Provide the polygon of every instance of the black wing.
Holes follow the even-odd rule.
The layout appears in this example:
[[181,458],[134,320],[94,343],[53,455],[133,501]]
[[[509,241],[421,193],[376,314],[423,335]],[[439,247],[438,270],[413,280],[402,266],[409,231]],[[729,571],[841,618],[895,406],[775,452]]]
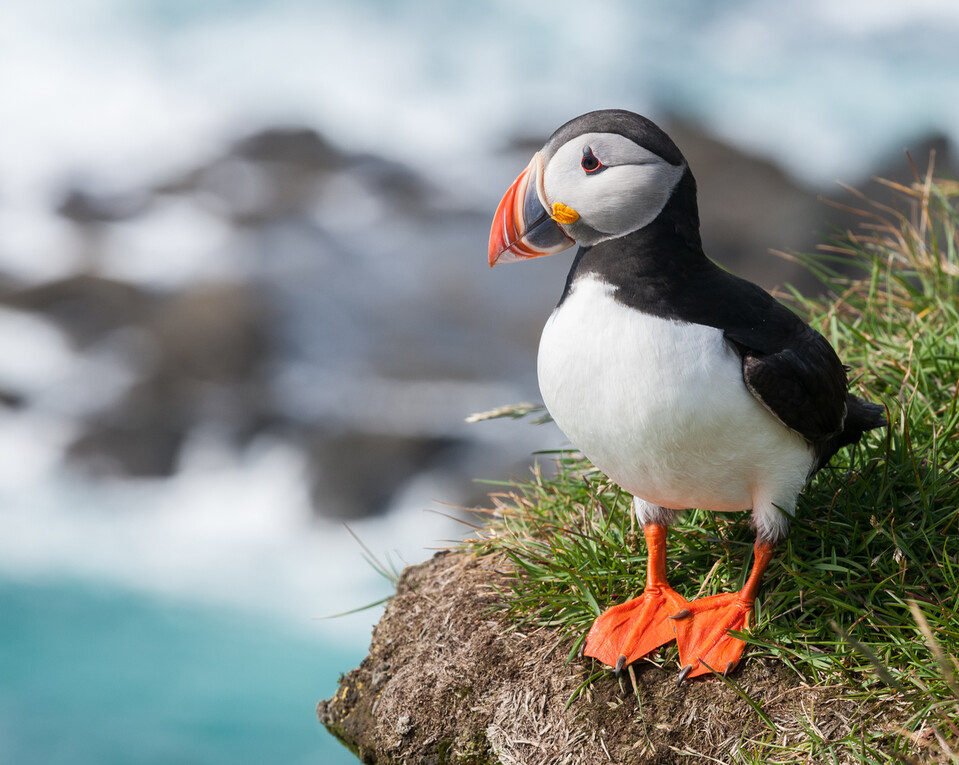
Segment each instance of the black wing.
[[741,355],[744,382],[752,394],[782,423],[813,443],[824,441],[842,431],[847,411],[847,374],[838,357],[825,338],[807,325],[804,330],[776,352],[764,352],[753,347],[753,340],[748,333],[724,331],[725,338],[738,349]]
[[824,442],[842,432],[847,412],[848,380],[845,368],[829,342],[800,318],[758,286],[729,274],[724,274],[722,294],[724,306],[719,312],[709,311],[716,318],[703,321],[722,330],[725,338],[739,353],[742,359],[743,379],[748,389],[780,422],[814,444]]

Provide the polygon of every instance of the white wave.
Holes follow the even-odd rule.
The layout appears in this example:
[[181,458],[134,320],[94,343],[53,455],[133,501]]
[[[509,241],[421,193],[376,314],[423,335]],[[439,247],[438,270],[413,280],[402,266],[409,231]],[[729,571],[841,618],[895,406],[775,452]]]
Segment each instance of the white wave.
[[[302,121],[316,125],[348,147],[403,159],[425,171],[456,176],[461,162],[485,154],[518,132],[545,135],[562,120],[585,109],[617,105],[641,109],[678,109],[710,124],[717,122],[742,146],[765,136],[762,147],[808,179],[832,178],[861,170],[865,153],[900,139],[905,120],[918,131],[933,123],[956,134],[955,99],[931,97],[955,89],[959,75],[956,46],[928,45],[929,37],[954,32],[959,24],[955,3],[941,0],[904,4],[891,0],[781,5],[747,0],[689,15],[689,4],[652,6],[611,1],[585,15],[577,4],[563,1],[544,14],[539,3],[495,0],[470,4],[301,2],[222,4],[213,7],[85,0],[68,4],[39,0],[0,8],[0,70],[8,73],[0,98],[4,149],[2,168],[6,189],[51,188],[72,174],[104,183],[166,172],[216,150],[225,137],[276,121]],[[899,28],[894,51],[882,42]],[[898,101],[918,87],[924,98]],[[821,153],[817,146],[831,141],[837,147]]]
[[[29,194],[14,196],[10,189],[5,189],[5,181],[0,179],[0,265],[26,283],[33,284],[64,277],[77,271],[81,265],[81,259],[74,231],[67,221],[50,215],[48,198],[34,198]],[[11,171],[10,163],[5,163],[0,158],[0,170]]]
[[166,290],[182,288],[200,282],[211,281],[221,283],[242,279],[250,268],[241,239],[222,218],[205,211],[203,207],[188,199],[158,200],[145,215],[112,225],[104,238],[99,256],[99,267],[103,275],[151,289]]
[[34,393],[48,387],[51,383],[70,374],[76,363],[78,357],[70,347],[66,335],[51,323],[34,315],[6,308],[0,308],[0,344],[5,350],[0,356],[0,385],[19,393]]
[[[167,481],[132,481],[92,484],[61,471],[39,476],[32,486],[0,479],[0,571],[11,577],[81,577],[186,600],[248,609],[314,627],[341,641],[363,642],[379,613],[378,609],[343,619],[313,621],[363,606],[389,595],[392,587],[364,559],[364,551],[343,525],[314,517],[304,488],[302,455],[290,447],[276,442],[259,442],[239,457],[214,441],[203,443],[194,441],[180,473]],[[423,560],[441,540],[461,537],[463,527],[428,510],[435,485],[414,489],[384,518],[351,523],[352,531],[377,556],[401,566]]]
[[[52,419],[58,417],[69,420],[80,415],[91,414],[112,404],[143,372],[136,367],[150,362],[134,345],[141,340],[136,330],[125,328],[116,331],[81,354],[73,348],[67,334],[44,318],[8,308],[0,308],[0,346],[5,350],[0,356],[0,388],[25,399],[29,405]],[[12,419],[29,415],[13,414]],[[0,432],[0,438],[8,437]]]

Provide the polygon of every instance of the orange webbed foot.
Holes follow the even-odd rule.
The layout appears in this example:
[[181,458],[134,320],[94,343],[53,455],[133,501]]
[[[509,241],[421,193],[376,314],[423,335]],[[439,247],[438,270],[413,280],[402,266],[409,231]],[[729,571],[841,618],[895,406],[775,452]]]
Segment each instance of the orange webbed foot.
[[638,597],[609,609],[596,619],[587,637],[584,651],[585,655],[596,658],[605,664],[614,667],[617,673],[626,665],[676,638],[675,623],[668,618],[688,607],[687,601],[667,585],[655,585],[648,588]]
[[745,648],[744,641],[729,634],[729,630],[742,631],[747,628],[753,604],[745,602],[739,593],[724,593],[690,602],[686,608],[673,617],[676,628],[676,636],[680,654],[681,671],[680,680],[707,674],[712,670],[725,675],[734,668],[739,661]]
[[689,602],[687,607],[674,616],[681,665],[680,680],[706,674],[713,670],[724,675],[733,669],[739,661],[745,648],[745,641],[728,634],[728,630],[741,631],[747,629],[762,577],[773,555],[773,547],[770,543],[757,540],[754,549],[754,558],[752,570],[741,592],[719,594]]

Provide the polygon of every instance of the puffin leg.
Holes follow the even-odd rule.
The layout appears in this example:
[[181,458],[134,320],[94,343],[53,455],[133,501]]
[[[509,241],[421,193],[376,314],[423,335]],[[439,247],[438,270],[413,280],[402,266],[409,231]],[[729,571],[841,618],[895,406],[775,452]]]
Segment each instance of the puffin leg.
[[628,664],[676,638],[675,627],[668,617],[687,607],[687,601],[669,586],[666,576],[666,543],[667,525],[658,523],[646,523],[643,528],[648,550],[647,582],[643,593],[638,597],[609,609],[595,620],[587,636],[584,653],[616,669],[617,674]]
[[753,609],[761,579],[774,553],[774,544],[757,540],[754,547],[754,561],[750,575],[742,590],[736,593],[723,593],[692,601],[681,611],[671,618],[675,620],[677,640],[682,668],[680,680],[709,673],[711,669],[725,674],[735,667],[742,655],[745,645],[743,641],[728,634],[728,630],[742,631],[749,626],[749,616]]

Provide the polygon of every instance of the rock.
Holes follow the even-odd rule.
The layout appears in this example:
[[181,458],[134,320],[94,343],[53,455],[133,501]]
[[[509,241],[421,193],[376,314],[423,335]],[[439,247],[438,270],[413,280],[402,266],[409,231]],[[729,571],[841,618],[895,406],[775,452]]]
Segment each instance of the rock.
[[462,441],[453,437],[346,431],[327,433],[316,431],[309,455],[311,466],[311,497],[316,511],[327,517],[349,520],[381,514],[389,509],[391,500],[410,478],[437,464],[462,445]]
[[10,390],[0,389],[0,407],[12,410],[18,410],[23,408],[27,405],[27,400],[23,394]]
[[[575,692],[598,668],[592,660],[567,659],[573,641],[547,629],[525,630],[497,615],[498,591],[507,589],[507,561],[495,556],[476,557],[461,551],[440,553],[431,560],[406,570],[373,635],[367,659],[343,678],[334,697],[318,703],[319,720],[367,765],[446,763],[522,765],[580,765],[584,763],[617,763],[621,765],[665,765],[689,762],[690,755],[717,762],[735,761],[738,748],[751,752],[757,739],[772,735],[765,723],[734,689],[711,678],[676,684],[676,667],[662,669],[648,662],[634,665],[637,691],[633,690],[627,673],[619,683],[607,672],[574,699]],[[776,743],[804,742],[808,725],[839,741],[861,713],[855,700],[842,698],[841,690],[809,687],[779,662],[750,657],[734,675],[735,682],[760,705],[776,727]]]
[[270,417],[265,367],[270,353],[266,335],[270,316],[253,288],[234,285],[204,285],[167,296],[154,296],[150,313],[140,316],[140,334],[151,350],[143,376],[116,404],[87,422],[83,433],[68,447],[67,458],[96,474],[140,476],[168,476],[175,471],[180,448],[191,429],[201,423],[216,423],[220,429],[240,440],[249,439]]
[[326,207],[342,198],[357,194],[369,196],[398,216],[414,215],[424,217],[434,213],[442,197],[424,177],[402,164],[369,154],[354,155],[340,149],[308,127],[276,127],[257,132],[239,140],[223,154],[184,174],[161,183],[153,189],[153,194],[195,194],[200,203],[211,205],[239,226],[257,226],[288,218],[311,218],[314,207]]
[[257,284],[203,284],[169,294],[151,292],[123,282],[87,273],[43,284],[15,289],[3,296],[3,304],[44,315],[64,330],[79,351],[110,349],[110,354],[140,379],[111,406],[92,415],[83,425],[80,434],[67,449],[67,458],[96,474],[140,476],[169,476],[176,468],[179,450],[189,431],[198,424],[214,422],[241,441],[249,438],[271,419],[266,368],[272,353],[270,310]]
[[56,209],[61,216],[81,226],[86,226],[123,221],[135,217],[145,211],[149,203],[150,196],[142,191],[134,192],[98,193],[89,189],[74,187],[65,191]]
[[167,477],[176,471],[178,454],[191,424],[186,415],[189,408],[176,389],[172,389],[159,380],[151,379],[133,388],[117,405],[87,424],[82,433],[67,447],[66,458],[89,474],[101,477],[135,476],[140,477]]
[[255,162],[277,164],[283,164],[314,171],[328,171],[342,168],[347,163],[347,155],[335,147],[311,128],[290,126],[269,128],[250,135],[237,141],[232,150],[232,154]]
[[274,127],[253,133],[240,139],[222,153],[198,166],[155,185],[151,192],[155,195],[192,196],[197,204],[209,207],[238,226],[255,226],[288,217],[307,216],[324,182],[350,162],[350,156],[328,142],[312,129],[303,127]]
[[231,384],[255,377],[269,354],[269,336],[270,309],[254,285],[208,284],[194,287],[172,295],[160,302],[148,327],[158,346],[159,365],[158,376],[181,377],[212,383]]
[[131,284],[91,274],[78,274],[66,278],[28,287],[12,289],[3,297],[3,302],[12,307],[44,315],[65,331],[79,348],[83,348],[102,339],[106,335],[121,327],[140,326],[147,322],[155,306],[155,296]]

